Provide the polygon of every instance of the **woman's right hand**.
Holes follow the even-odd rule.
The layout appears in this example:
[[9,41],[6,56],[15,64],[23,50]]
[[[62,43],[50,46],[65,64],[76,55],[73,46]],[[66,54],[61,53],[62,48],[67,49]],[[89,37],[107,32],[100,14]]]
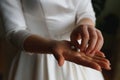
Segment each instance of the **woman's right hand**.
[[63,65],[65,60],[75,63],[79,65],[81,65],[95,69],[101,71],[102,69],[103,68],[109,70],[110,70],[110,65],[109,60],[108,60],[105,58],[103,53],[102,52],[98,52],[93,56],[89,56],[83,53],[84,52],[79,52],[74,48],[75,49],[71,48],[73,46],[71,42],[67,41],[54,41],[54,43],[53,41],[54,45],[52,45],[52,52],[54,55],[54,56],[58,62],[59,66],[62,66]]
[[108,69],[109,71],[110,67],[110,64],[108,60],[104,58],[104,56],[102,52],[98,52],[98,55],[97,53],[92,57],[93,56],[89,56],[83,53],[84,52],[79,52],[74,48],[71,47],[73,46],[72,42],[68,41],[62,41],[48,40],[36,35],[32,35],[28,37],[24,42],[24,46],[23,46],[25,51],[30,52],[32,52],[36,54],[43,53],[47,54],[48,53],[52,53],[55,57],[57,60],[59,65],[61,66],[63,65],[65,60],[81,65],[88,67],[90,67],[97,70],[101,71],[101,68]]

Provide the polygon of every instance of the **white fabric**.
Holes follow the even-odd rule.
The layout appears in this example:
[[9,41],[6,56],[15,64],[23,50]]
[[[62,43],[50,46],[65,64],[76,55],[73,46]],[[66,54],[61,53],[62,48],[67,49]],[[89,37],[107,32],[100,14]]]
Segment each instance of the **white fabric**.
[[[16,45],[20,47],[22,46],[22,42],[31,34],[35,34],[39,35],[43,37],[50,38],[58,40],[69,40],[69,36],[71,31],[76,27],[76,25],[80,24],[80,20],[83,18],[89,18],[95,21],[95,18],[92,6],[91,5],[91,1],[89,0],[0,0],[0,3],[4,18],[6,35],[7,39],[11,41],[17,40],[15,44]],[[10,71],[9,80],[103,80],[103,77],[101,73],[95,70],[88,68],[69,62],[66,61],[63,67],[58,67],[57,62],[53,56],[54,55],[46,54],[48,55],[43,54],[35,55],[36,54],[31,55],[27,54],[25,54],[29,52],[21,51],[20,56],[15,58],[14,61],[13,65]],[[25,31],[26,29],[26,32],[21,33],[21,31]],[[19,35],[19,40],[15,37],[18,37]],[[26,33],[29,31],[31,33]],[[18,65],[14,66],[16,63]],[[18,63],[17,61],[18,58]]]

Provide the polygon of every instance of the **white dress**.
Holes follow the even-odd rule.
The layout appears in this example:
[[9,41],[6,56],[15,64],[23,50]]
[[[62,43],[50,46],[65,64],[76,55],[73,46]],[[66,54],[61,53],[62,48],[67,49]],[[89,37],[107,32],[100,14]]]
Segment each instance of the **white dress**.
[[66,61],[62,67],[58,66],[57,62],[52,54],[39,54],[35,55],[35,54],[24,51],[23,47],[22,46],[25,39],[32,34],[34,34],[39,35],[43,37],[48,38],[59,40],[69,40],[69,36],[72,30],[79,24],[81,24],[80,21],[83,18],[89,18],[95,21],[95,17],[92,6],[91,5],[91,0],[0,0],[0,3],[1,9],[3,13],[3,18],[5,23],[5,27],[4,28],[6,32],[6,37],[12,44],[13,45],[19,47],[19,51],[20,52],[16,53],[16,57],[13,59],[13,63],[11,64],[11,68],[9,74],[8,80],[104,80],[102,75],[101,72],[79,65]]

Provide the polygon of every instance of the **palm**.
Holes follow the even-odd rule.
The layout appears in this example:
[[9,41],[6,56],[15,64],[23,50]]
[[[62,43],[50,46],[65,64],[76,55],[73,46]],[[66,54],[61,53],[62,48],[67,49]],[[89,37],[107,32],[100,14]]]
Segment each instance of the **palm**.
[[109,65],[110,65],[109,61],[102,56],[104,55],[100,52],[97,52],[99,53],[93,56],[94,57],[89,56],[82,52],[78,52],[74,49],[71,49],[72,44],[70,43],[72,42],[66,41],[61,41],[57,42],[58,43],[54,46],[54,50],[53,53],[55,57],[58,61],[58,63],[61,67],[63,64],[65,59],[66,60],[74,63],[88,67],[90,67],[94,69],[102,71],[101,70],[101,68],[108,69],[110,69]]

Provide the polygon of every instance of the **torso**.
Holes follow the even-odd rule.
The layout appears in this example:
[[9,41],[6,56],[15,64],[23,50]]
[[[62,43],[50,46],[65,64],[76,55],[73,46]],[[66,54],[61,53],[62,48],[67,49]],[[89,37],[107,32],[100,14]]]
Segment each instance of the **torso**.
[[[68,33],[75,27],[76,9],[78,1],[76,0],[51,0],[53,1],[49,0],[30,0],[28,4],[28,1],[27,0],[23,0],[23,6],[25,17],[27,21],[26,20],[29,29],[36,33],[39,33],[40,31],[41,29],[41,31],[48,30],[47,32],[50,32],[47,34],[54,35],[58,35],[56,36]],[[40,33],[42,34],[45,32]],[[42,6],[42,11],[41,9]],[[30,7],[31,6],[33,7]]]

